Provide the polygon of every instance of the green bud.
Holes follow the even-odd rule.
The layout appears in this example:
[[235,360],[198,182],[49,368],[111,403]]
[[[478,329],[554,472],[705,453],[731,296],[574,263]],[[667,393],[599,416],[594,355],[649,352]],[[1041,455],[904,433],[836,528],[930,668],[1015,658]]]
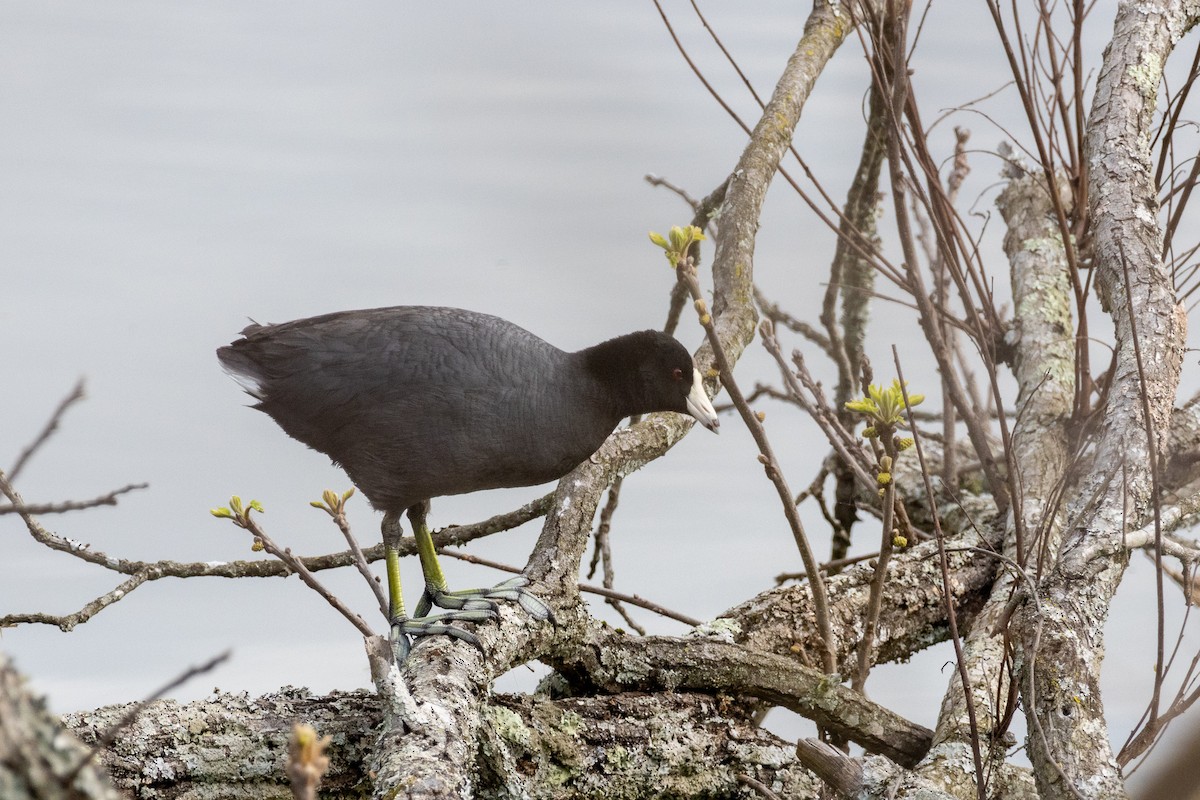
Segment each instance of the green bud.
[[683,229],[678,226],[672,226],[670,230],[670,237],[671,249],[680,254],[689,243]]

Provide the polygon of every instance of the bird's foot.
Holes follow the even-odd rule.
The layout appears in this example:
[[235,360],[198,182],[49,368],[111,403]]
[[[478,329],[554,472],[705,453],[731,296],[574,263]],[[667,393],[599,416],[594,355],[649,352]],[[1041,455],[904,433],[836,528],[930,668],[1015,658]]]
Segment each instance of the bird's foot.
[[394,658],[398,664],[406,658],[411,648],[410,638],[433,635],[447,635],[473,645],[482,652],[481,642],[476,635],[462,628],[448,624],[455,621],[476,622],[484,622],[495,617],[496,613],[494,609],[475,608],[454,611],[437,615],[399,618],[391,620],[389,640],[392,646]]
[[495,612],[496,606],[495,600],[516,601],[526,613],[537,620],[553,620],[553,615],[549,606],[526,589],[530,581],[523,576],[517,576],[492,587],[453,591],[449,591],[427,584],[418,606],[418,613],[422,610],[428,611],[431,606],[453,610],[467,610],[486,609]]
[[[400,663],[406,658],[411,648],[411,638],[432,635],[447,635],[473,645],[482,651],[482,646],[476,634],[448,623],[459,621],[479,623],[495,618],[497,614],[497,600],[516,601],[528,615],[537,620],[555,621],[550,607],[525,588],[530,582],[521,575],[490,588],[450,591],[427,585],[417,605],[415,616],[392,619],[390,630],[390,640],[396,662]],[[428,615],[433,606],[449,610],[444,614]]]

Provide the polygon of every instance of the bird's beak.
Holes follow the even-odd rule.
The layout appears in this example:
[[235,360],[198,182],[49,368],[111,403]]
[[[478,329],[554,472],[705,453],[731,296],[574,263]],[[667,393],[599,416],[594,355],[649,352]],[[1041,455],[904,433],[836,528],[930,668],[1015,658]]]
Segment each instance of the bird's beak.
[[694,376],[693,385],[686,399],[687,412],[708,429],[719,434],[719,419],[706,393],[699,371],[694,369]]

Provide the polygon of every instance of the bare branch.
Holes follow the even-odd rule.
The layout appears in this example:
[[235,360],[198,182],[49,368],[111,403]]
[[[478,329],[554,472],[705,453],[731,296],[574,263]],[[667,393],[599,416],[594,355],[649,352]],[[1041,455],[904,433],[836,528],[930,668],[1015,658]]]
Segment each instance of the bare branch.
[[18,504],[0,505],[0,515],[10,514],[35,515],[56,514],[84,510],[101,506],[117,506],[117,497],[131,492],[148,488],[148,483],[127,484],[128,485],[91,499],[80,501],[65,501],[57,503],[31,504]]
[[[1167,430],[1179,379],[1185,322],[1161,258],[1162,236],[1154,217],[1141,211],[1155,204],[1149,135],[1163,65],[1174,42],[1200,18],[1200,5],[1162,0],[1118,7],[1113,41],[1106,52],[1088,124],[1086,158],[1089,165],[1089,199],[1099,291],[1113,318],[1116,340],[1116,365],[1097,449],[1096,463],[1121,470],[1121,479],[1098,473],[1084,479],[1067,505],[1076,522],[1066,529],[1058,562],[1040,588],[1044,605],[1062,612],[1034,620],[1028,609],[1015,615],[1028,659],[1023,663],[1027,713],[1034,716],[1028,748],[1041,793],[1050,800],[1081,794],[1117,798],[1126,796],[1104,723],[1098,670],[1109,603],[1125,571],[1122,540],[1127,523],[1125,509],[1147,509],[1152,491],[1149,464],[1163,455],[1150,449],[1142,405],[1148,399],[1154,430]],[[1139,325],[1144,374],[1138,371],[1130,320]],[[1126,254],[1133,271],[1132,292],[1125,289],[1123,266]]]
[[57,430],[61,420],[69,408],[85,398],[84,381],[81,379],[67,396],[63,398],[55,409],[44,427],[34,439],[19,455],[13,466],[8,472],[10,481],[15,481],[28,461]]

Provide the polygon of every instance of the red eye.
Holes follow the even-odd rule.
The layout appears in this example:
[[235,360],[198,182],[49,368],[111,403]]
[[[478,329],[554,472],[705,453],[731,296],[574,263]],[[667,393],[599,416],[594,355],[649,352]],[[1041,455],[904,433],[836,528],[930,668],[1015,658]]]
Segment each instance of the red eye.
[[680,368],[675,368],[672,373],[672,376],[675,381],[681,381],[683,377],[683,372]]

